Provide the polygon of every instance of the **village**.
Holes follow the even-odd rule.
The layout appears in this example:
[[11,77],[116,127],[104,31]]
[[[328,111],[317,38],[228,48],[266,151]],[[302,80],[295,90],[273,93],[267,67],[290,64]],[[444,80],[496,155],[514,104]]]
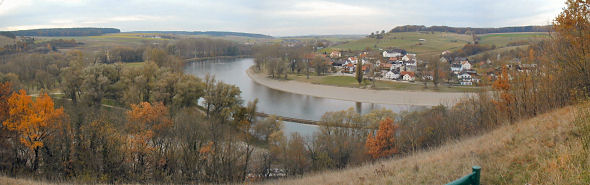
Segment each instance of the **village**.
[[[353,52],[339,51],[335,50],[325,54],[324,56],[329,57],[334,68],[334,75],[353,76],[357,68],[359,61],[362,63],[362,70],[364,74],[373,79],[414,83],[418,81],[423,82],[433,81],[436,77],[439,82],[446,81],[448,85],[467,86],[476,86],[481,85],[482,79],[486,78],[491,81],[495,80],[496,76],[500,74],[503,67],[496,65],[492,65],[492,61],[488,60],[479,62],[478,66],[485,67],[477,70],[474,65],[475,61],[471,61],[466,57],[452,57],[451,52],[447,50],[442,52],[439,60],[439,64],[418,59],[416,54],[408,53],[405,49],[379,49],[378,55],[367,52],[360,52],[357,54]],[[503,62],[508,69],[520,72],[535,68],[536,64],[522,64],[518,58]],[[438,78],[434,75],[435,68],[438,69]]]

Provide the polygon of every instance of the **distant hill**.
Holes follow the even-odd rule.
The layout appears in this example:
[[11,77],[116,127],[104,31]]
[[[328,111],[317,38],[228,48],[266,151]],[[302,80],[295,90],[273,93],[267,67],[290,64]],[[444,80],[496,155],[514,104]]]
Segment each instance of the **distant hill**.
[[16,36],[13,32],[5,31],[0,31],[0,35],[3,36],[14,39],[16,38]]
[[251,33],[235,32],[215,31],[192,31],[194,32],[186,31],[136,31],[131,33],[150,33],[169,34],[190,35],[199,35],[220,36],[218,37],[227,36],[239,36],[243,37],[262,38],[272,38],[274,37],[268,35]]
[[46,36],[51,37],[56,36],[95,36],[110,33],[119,33],[121,30],[114,28],[50,28],[48,29],[37,29],[25,30],[11,31],[17,36]]
[[489,28],[482,28],[460,27],[438,26],[432,26],[428,27],[421,25],[407,25],[403,26],[399,26],[394,28],[390,31],[391,33],[398,32],[408,32],[425,31],[430,32],[428,31],[443,32],[449,32],[463,34],[470,32],[477,34],[496,33],[519,32],[547,32],[551,29],[551,25],[541,26],[521,26],[511,27]]

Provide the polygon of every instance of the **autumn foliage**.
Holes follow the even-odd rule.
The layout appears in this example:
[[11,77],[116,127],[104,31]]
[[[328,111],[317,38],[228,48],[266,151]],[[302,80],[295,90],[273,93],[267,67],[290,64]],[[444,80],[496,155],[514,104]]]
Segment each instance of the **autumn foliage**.
[[136,105],[131,105],[131,110],[127,112],[129,121],[136,124],[131,125],[131,128],[136,131],[148,130],[152,129],[155,131],[160,131],[171,126],[173,122],[169,118],[169,113],[167,107],[162,103],[154,103],[153,105],[148,102],[143,102]]
[[379,127],[374,138],[371,133],[370,133],[366,141],[367,154],[368,154],[374,159],[386,157],[390,156],[398,152],[396,145],[395,133],[398,127],[394,123],[390,118],[388,118],[380,122]]
[[497,91],[499,94],[499,101],[495,100],[493,103],[496,105],[498,110],[506,112],[508,114],[509,120],[513,120],[512,109],[512,107],[511,107],[514,102],[514,97],[512,93],[510,91],[511,89],[510,78],[507,71],[507,67],[506,69],[505,65],[502,69],[502,73],[498,76],[497,80],[492,84],[493,89]]
[[53,129],[58,127],[61,123],[64,117],[63,108],[55,109],[52,99],[45,93],[40,96],[34,102],[30,95],[29,97],[23,89],[17,93],[14,93],[8,100],[9,118],[2,123],[9,130],[15,131],[19,133],[19,139],[24,145],[33,150],[43,146],[43,140],[51,135]]

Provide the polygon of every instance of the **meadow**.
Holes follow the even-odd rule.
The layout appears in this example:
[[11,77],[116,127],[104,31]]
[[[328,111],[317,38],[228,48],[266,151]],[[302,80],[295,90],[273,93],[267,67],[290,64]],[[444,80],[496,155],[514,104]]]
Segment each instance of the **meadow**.
[[[391,48],[401,48],[406,50],[410,53],[416,53],[419,57],[437,55],[446,50],[452,51],[460,49],[466,44],[473,42],[473,38],[471,35],[441,32],[397,32],[395,33],[387,33],[383,39],[365,38],[332,46],[323,50],[328,52],[332,50],[362,50],[366,48],[378,48],[382,49]],[[504,33],[500,34],[487,34],[477,35],[480,39],[479,44],[494,45],[498,48],[506,47],[509,43],[519,41],[539,41],[550,36],[546,33]],[[419,39],[425,39],[422,41]]]

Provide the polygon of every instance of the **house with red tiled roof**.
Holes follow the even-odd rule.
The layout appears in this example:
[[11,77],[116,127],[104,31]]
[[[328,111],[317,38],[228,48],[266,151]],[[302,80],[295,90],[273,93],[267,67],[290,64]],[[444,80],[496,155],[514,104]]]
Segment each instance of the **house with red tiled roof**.
[[406,81],[414,81],[415,79],[415,73],[413,72],[402,71],[400,75],[401,75],[403,80]]

